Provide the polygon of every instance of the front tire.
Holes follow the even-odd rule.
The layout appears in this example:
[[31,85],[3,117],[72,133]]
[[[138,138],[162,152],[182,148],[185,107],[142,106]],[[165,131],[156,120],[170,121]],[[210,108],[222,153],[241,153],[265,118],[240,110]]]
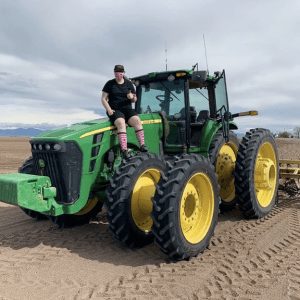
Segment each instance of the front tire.
[[98,199],[98,197],[94,197],[94,198],[89,199],[87,203],[78,213],[72,214],[65,214],[57,216],[49,216],[50,220],[60,228],[68,228],[77,226],[81,226],[89,223],[91,219],[92,219],[101,211],[103,204],[102,200]]
[[172,260],[180,260],[195,256],[206,249],[213,234],[217,221],[219,208],[218,185],[213,166],[208,159],[201,156],[195,155],[184,154],[176,158],[173,164],[169,165],[167,176],[161,180],[154,198],[154,207],[152,215],[154,224],[153,229],[155,240],[163,252],[167,254]]
[[157,183],[163,175],[165,171],[165,163],[155,155],[148,153],[140,153],[135,156],[123,161],[121,165],[115,173],[110,182],[110,185],[107,190],[107,203],[109,227],[115,238],[130,247],[141,247],[153,241],[152,228],[153,222],[151,217],[152,207],[152,198],[155,193]]
[[268,214],[272,209],[274,207],[277,194],[279,177],[279,162],[276,144],[274,138],[269,130],[259,128],[248,131],[242,140],[238,153],[235,172],[235,185],[237,192],[240,209],[247,218],[260,218]]

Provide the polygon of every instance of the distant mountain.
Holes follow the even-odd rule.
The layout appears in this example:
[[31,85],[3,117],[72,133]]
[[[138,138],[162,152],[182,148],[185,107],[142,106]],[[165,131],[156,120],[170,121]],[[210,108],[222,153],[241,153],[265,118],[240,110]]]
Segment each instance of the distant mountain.
[[32,137],[36,136],[45,130],[38,129],[34,128],[17,128],[15,129],[0,129],[0,136],[25,136]]

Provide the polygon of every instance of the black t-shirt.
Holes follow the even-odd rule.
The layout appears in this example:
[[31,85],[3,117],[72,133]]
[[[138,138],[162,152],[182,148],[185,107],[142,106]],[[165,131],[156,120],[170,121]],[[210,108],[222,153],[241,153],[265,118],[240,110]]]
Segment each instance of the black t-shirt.
[[108,93],[109,95],[109,104],[111,108],[115,110],[125,108],[131,108],[131,102],[127,97],[128,92],[130,91],[135,94],[135,89],[133,85],[129,80],[124,78],[124,83],[122,84],[118,84],[116,80],[114,79],[108,81],[104,86],[102,90],[104,92]]

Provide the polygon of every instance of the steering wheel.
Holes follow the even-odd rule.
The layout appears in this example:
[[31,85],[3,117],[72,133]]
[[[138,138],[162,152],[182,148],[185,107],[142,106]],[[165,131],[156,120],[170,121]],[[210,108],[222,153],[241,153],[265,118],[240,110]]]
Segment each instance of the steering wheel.
[[[158,95],[155,97],[158,101],[163,102],[165,101],[165,95]],[[170,102],[174,100],[173,99],[171,96],[169,99]]]

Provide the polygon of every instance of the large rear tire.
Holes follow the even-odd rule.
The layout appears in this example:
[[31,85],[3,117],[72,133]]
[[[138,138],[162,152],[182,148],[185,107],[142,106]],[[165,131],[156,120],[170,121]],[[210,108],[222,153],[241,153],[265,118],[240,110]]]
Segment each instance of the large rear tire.
[[141,247],[153,241],[152,228],[153,222],[151,217],[152,207],[152,198],[155,193],[157,183],[163,175],[166,167],[164,161],[159,158],[155,155],[148,153],[140,153],[135,156],[123,161],[110,181],[110,185],[107,190],[107,203],[109,227],[115,238],[130,247]]
[[234,180],[234,174],[236,159],[238,151],[239,145],[239,141],[235,133],[231,131],[229,133],[229,140],[230,141],[226,142],[222,132],[217,132],[210,146],[209,152],[209,156],[211,161],[215,167],[216,172],[218,177],[218,181],[220,188],[220,195],[221,199],[220,208],[221,211],[226,211],[231,209],[236,206],[236,196]]
[[279,162],[276,144],[274,138],[269,130],[258,128],[257,129],[253,129],[246,133],[240,144],[235,171],[235,185],[237,193],[239,206],[244,215],[248,218],[260,218],[268,214],[272,209],[275,204],[277,193],[279,177]]
[[[29,174],[33,174],[33,159],[32,157],[28,157],[30,158],[26,159],[22,166],[18,169],[18,172],[21,173]],[[31,210],[27,208],[20,207],[23,212],[30,217],[37,220],[45,220],[49,218],[47,216],[35,211]]]
[[213,234],[217,221],[219,208],[218,185],[213,166],[209,160],[201,156],[193,154],[184,154],[176,159],[168,168],[167,176],[162,178],[158,186],[154,199],[154,206],[152,215],[154,224],[153,229],[155,240],[163,252],[167,254],[172,260],[180,260],[195,256],[206,249]]

